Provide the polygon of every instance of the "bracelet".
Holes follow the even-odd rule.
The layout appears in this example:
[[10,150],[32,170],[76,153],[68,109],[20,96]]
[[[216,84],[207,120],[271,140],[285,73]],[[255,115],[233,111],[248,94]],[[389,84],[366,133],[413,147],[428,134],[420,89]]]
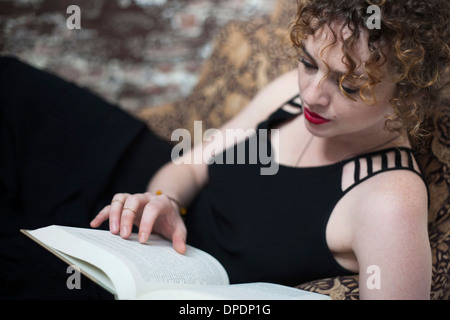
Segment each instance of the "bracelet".
[[[185,214],[186,216],[187,210],[184,206],[183,208],[178,201],[172,197],[165,195],[178,206],[180,213],[183,217]],[[161,190],[157,190],[156,193],[156,195],[161,195],[163,194]]]

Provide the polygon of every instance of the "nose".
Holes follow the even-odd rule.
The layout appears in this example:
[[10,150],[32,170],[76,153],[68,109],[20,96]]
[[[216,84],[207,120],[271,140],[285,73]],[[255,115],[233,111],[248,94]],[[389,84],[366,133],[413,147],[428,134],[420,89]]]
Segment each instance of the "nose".
[[314,105],[321,106],[326,106],[329,104],[330,100],[329,94],[328,94],[326,89],[327,81],[326,77],[318,73],[308,81],[302,91],[302,99],[304,103],[310,106]]

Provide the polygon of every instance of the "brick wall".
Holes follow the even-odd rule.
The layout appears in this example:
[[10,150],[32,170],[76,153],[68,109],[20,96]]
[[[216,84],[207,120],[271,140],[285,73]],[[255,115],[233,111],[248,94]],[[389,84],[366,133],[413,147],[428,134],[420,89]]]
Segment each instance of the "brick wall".
[[[155,105],[180,99],[189,94],[196,82],[198,73],[204,60],[210,55],[212,48],[212,40],[220,28],[232,19],[247,19],[271,13],[275,6],[276,0],[0,0],[0,54],[12,54],[38,67],[47,69],[71,81],[87,87],[112,102],[117,103],[130,110],[149,105]],[[67,8],[71,5],[77,5],[80,9],[80,29],[69,29],[66,22],[74,12],[67,13]]]

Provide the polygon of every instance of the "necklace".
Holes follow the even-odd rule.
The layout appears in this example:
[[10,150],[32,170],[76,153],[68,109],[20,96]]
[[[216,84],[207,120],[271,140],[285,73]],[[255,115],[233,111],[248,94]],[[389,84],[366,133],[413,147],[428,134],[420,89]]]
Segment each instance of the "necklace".
[[314,134],[313,136],[312,134],[308,141],[306,145],[303,149],[298,158],[295,165],[297,167],[299,163],[308,149],[310,145],[314,138]]
[[[387,141],[373,147],[364,150],[360,152],[353,153],[349,155],[342,159],[344,160],[348,159],[358,154],[363,154],[373,150],[377,149],[390,143],[394,141],[399,138],[402,135],[400,134],[392,138]],[[306,145],[303,149],[298,158],[295,165],[297,167],[306,152],[309,148],[310,145],[314,139],[314,135],[311,135]]]

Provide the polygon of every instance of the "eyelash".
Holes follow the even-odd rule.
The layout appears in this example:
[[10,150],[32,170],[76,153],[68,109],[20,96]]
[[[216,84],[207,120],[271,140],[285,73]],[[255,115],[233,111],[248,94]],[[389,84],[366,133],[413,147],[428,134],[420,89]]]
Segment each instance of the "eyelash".
[[304,60],[303,56],[302,58],[299,58],[299,61],[308,69],[312,69],[317,70],[317,67],[314,66],[305,60]]
[[[305,67],[306,69],[313,70],[317,70],[318,68],[308,62],[302,57],[300,58],[299,59],[300,63],[302,63]],[[342,89],[348,94],[351,95],[355,95],[360,90],[355,89],[351,89],[347,87],[343,86],[342,85]],[[339,88],[340,86],[339,79],[338,81],[337,79],[336,83]]]
[[[360,91],[356,89],[351,89],[347,87],[343,86],[342,85],[342,89],[348,94],[351,95],[355,95]],[[338,79],[337,84],[339,86],[340,86],[339,81]]]

